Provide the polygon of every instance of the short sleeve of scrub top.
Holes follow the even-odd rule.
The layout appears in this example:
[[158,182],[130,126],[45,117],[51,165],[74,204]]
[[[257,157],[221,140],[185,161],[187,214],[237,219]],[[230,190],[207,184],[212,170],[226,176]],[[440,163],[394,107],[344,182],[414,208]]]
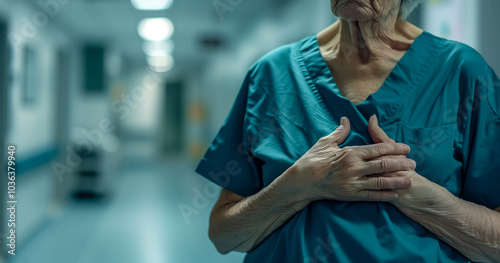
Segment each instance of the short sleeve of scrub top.
[[[198,173],[224,188],[242,196],[253,195],[268,185],[286,170],[321,138],[338,128],[341,117],[346,116],[351,120],[351,133],[340,147],[373,144],[367,129],[368,119],[374,114],[378,115],[380,127],[395,141],[409,144],[412,150],[408,156],[416,161],[419,174],[444,187],[457,197],[491,208],[500,207],[500,117],[500,81],[488,64],[475,50],[461,43],[440,38],[424,31],[413,43],[378,91],[359,104],[354,105],[340,93],[326,63],[321,55],[315,34],[275,50],[261,58],[248,72],[229,116],[197,168]],[[287,221],[247,254],[244,262],[403,262],[468,262],[467,258],[423,227],[406,216],[390,204],[379,202],[342,202],[322,200],[312,203]]]
[[253,156],[249,149],[249,144],[252,140],[251,135],[247,133],[248,127],[247,113],[248,105],[248,96],[250,80],[250,71],[246,77],[237,96],[230,113],[211,145],[196,169],[196,172],[202,175],[214,183],[234,193],[244,196],[249,196],[258,192],[262,187],[260,165],[260,161]]
[[469,116],[464,119],[466,127],[466,133],[463,150],[464,160],[464,182],[462,195],[464,199],[474,203],[483,205],[491,209],[495,209],[500,207],[500,105],[500,81],[491,68],[487,67],[484,75],[479,75],[475,81],[474,96],[467,101]]

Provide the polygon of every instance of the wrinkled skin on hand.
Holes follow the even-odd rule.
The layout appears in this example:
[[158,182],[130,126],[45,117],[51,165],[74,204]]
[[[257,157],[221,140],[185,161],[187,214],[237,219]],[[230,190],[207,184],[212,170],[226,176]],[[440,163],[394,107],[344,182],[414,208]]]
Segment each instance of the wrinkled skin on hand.
[[[410,188],[394,190],[398,195],[397,199],[390,202],[403,212],[407,210],[438,209],[442,207],[435,207],[436,205],[441,206],[448,206],[452,205],[457,201],[449,196],[444,188],[430,181],[426,178],[420,175],[414,170],[406,171],[389,172],[381,174],[381,176],[403,178],[408,178],[412,180],[412,184]],[[372,138],[375,143],[395,143],[395,141],[388,137],[384,131],[378,126],[378,121],[376,116],[372,116],[369,121],[369,132]],[[435,201],[439,199],[439,203]]]
[[410,151],[408,145],[395,143],[394,141],[386,143],[381,142],[376,144],[363,146],[338,147],[346,138],[350,131],[349,120],[344,117],[341,121],[341,126],[331,134],[322,138],[305,154],[293,165],[293,179],[296,189],[302,189],[302,194],[309,200],[364,201],[394,201],[398,196],[395,191],[409,188],[411,184],[411,179],[407,177],[387,176],[372,176],[391,172],[412,171],[415,167],[415,162],[405,157]]

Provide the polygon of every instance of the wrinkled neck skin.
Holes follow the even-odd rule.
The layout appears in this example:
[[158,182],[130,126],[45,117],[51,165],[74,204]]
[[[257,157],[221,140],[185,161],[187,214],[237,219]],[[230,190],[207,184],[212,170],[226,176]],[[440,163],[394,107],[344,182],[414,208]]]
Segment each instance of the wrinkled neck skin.
[[404,53],[418,36],[422,33],[422,30],[403,20],[398,18],[398,10],[392,10],[387,16],[380,20],[355,21],[351,21],[340,19],[329,27],[317,34],[318,41],[324,53],[324,56],[333,60],[339,60],[343,62],[359,64],[370,64],[379,60],[397,63]]

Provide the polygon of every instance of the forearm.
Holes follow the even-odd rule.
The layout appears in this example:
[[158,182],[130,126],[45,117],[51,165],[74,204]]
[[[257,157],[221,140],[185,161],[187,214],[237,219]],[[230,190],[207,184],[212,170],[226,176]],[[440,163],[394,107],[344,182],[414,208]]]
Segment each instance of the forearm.
[[308,202],[301,199],[282,179],[287,171],[267,187],[263,189],[255,195],[247,197],[235,203],[230,203],[220,207],[212,214],[210,236],[220,253],[226,253],[235,250],[235,251],[248,252],[254,248],[274,231],[282,225],[294,215],[306,207]]
[[472,261],[489,262],[500,262],[500,212],[495,211],[479,205],[457,198],[443,188],[441,194],[444,198],[435,199],[435,203],[416,209],[401,208],[400,210],[461,253]]

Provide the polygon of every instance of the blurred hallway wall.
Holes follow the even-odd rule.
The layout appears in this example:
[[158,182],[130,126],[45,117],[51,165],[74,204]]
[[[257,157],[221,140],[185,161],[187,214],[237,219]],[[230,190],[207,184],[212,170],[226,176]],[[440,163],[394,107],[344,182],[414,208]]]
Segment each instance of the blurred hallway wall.
[[479,14],[479,27],[478,31],[479,39],[479,45],[478,47],[481,53],[492,67],[498,76],[500,73],[500,52],[499,48],[500,38],[500,1],[496,0],[482,0],[480,5]]
[[476,49],[485,59],[495,71],[498,74],[500,74],[500,52],[498,52],[498,44],[500,41],[500,30],[497,28],[500,23],[500,17],[498,13],[500,10],[500,1],[496,0],[442,0],[438,1],[425,1],[422,9],[422,28],[427,31],[438,36],[464,43]]
[[[18,206],[17,213],[18,223],[24,227],[17,231],[17,242],[21,244],[45,222],[48,216],[53,195],[52,188],[54,178],[50,172],[47,165],[49,161],[56,157],[59,150],[57,134],[57,106],[59,102],[57,94],[57,61],[59,49],[75,45],[72,40],[60,33],[55,23],[51,19],[43,20],[38,10],[25,2],[17,1],[0,1],[0,10],[5,10],[0,15],[8,22],[9,61],[9,65],[6,71],[9,75],[7,90],[8,120],[5,138],[7,145],[15,142],[17,167],[16,180],[17,198],[28,193],[39,198],[33,199],[23,199],[22,205]],[[40,19],[35,22],[34,17]]]
[[55,61],[57,46],[66,39],[56,32],[48,22],[46,26],[35,26],[31,19],[35,11],[25,4],[20,2],[0,2],[0,4],[6,5],[1,9],[8,10],[9,32],[8,36],[11,47],[10,92],[9,102],[14,110],[10,111],[9,140],[17,142],[18,158],[22,159],[47,150],[53,148],[56,142],[55,135],[55,106],[57,102],[55,98],[56,93],[55,86]]
[[[5,98],[8,102],[7,121],[4,140],[7,144],[15,142],[17,171],[16,181],[17,187],[17,196],[28,196],[37,198],[23,198],[22,203],[17,210],[17,216],[22,229],[18,230],[17,243],[21,246],[50,220],[60,215],[64,203],[68,198],[75,182],[74,174],[79,168],[68,166],[68,155],[75,154],[67,149],[77,142],[84,140],[92,140],[82,130],[91,131],[99,127],[101,119],[111,117],[109,87],[105,87],[105,92],[94,94],[86,93],[83,89],[83,48],[94,40],[81,39],[76,32],[69,31],[59,19],[59,12],[64,12],[65,4],[59,4],[57,12],[49,13],[39,2],[25,1],[11,1],[1,0],[0,5],[0,17],[8,23],[9,65],[5,72],[9,74]],[[63,170],[53,169],[56,161],[64,166]],[[68,3],[68,1],[53,1],[50,3]],[[106,54],[106,60],[114,54]],[[97,43],[102,45],[107,49],[106,43]],[[103,145],[92,145],[97,148]],[[107,67],[105,74],[109,73]]]

